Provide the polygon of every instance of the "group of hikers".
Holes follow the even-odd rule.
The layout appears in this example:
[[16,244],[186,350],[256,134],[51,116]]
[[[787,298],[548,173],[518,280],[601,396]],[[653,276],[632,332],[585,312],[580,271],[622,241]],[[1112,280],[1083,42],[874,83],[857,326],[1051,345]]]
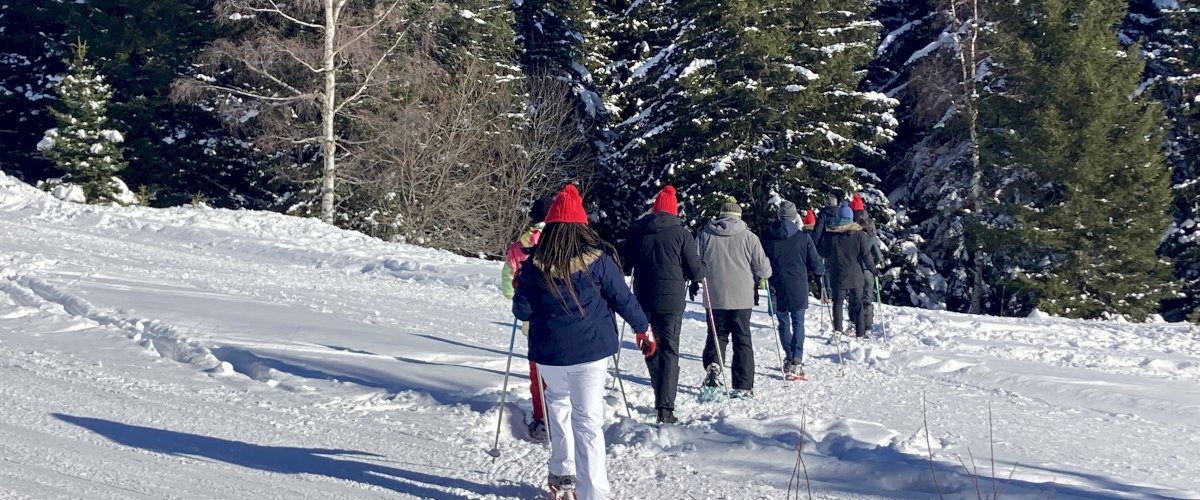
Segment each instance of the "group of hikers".
[[[634,331],[636,344],[645,358],[654,392],[658,423],[673,424],[679,371],[678,350],[686,296],[693,300],[702,289],[708,327],[703,355],[706,387],[721,387],[727,346],[732,338],[732,398],[752,398],[755,370],[749,318],[762,280],[767,280],[769,308],[778,320],[779,341],[786,356],[783,369],[789,380],[804,379],[804,320],[810,297],[810,282],[820,283],[821,300],[832,300],[832,328],[845,336],[870,337],[876,289],[876,266],[881,258],[880,244],[861,197],[855,193],[847,203],[828,196],[822,209],[801,214],[793,202],[779,201],[776,219],[759,238],[741,218],[741,205],[729,196],[717,216],[702,227],[695,238],[679,217],[675,187],[667,185],[657,194],[650,213],[637,220],[619,251],[590,227],[577,187],[568,183],[557,195],[540,198],[530,208],[531,227],[509,246],[500,284],[527,339],[533,411],[528,433],[532,439],[551,442],[548,484],[554,498],[605,499],[609,493],[604,446],[604,389],[608,359],[620,350],[616,313]],[[848,301],[853,330],[843,330],[843,303]]]

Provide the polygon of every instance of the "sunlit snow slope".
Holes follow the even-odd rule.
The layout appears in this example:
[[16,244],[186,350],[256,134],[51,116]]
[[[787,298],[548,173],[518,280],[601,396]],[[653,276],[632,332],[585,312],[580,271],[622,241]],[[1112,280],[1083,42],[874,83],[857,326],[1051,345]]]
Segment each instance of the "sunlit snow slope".
[[[373,239],[308,220],[267,213],[188,208],[114,208],[64,204],[0,173],[0,498],[217,498],[228,499],[439,498],[537,498],[544,482],[548,449],[527,439],[524,422],[530,406],[523,341],[519,336],[497,460],[487,455],[496,426],[512,318],[497,288],[498,264]],[[788,493],[823,498],[981,498],[1200,498],[1200,335],[1191,326],[980,317],[893,307],[883,307],[884,338],[836,347],[825,344],[828,321],[819,305],[808,310],[808,383],[782,381],[769,317],[761,310],[754,315],[757,373],[756,400],[710,405],[695,402],[705,330],[702,307],[691,303],[684,324],[679,426],[655,427],[645,365],[627,335],[619,366],[634,418],[628,418],[616,384],[609,394],[608,452],[615,499],[787,498]],[[797,470],[797,445],[803,443],[803,466]]]

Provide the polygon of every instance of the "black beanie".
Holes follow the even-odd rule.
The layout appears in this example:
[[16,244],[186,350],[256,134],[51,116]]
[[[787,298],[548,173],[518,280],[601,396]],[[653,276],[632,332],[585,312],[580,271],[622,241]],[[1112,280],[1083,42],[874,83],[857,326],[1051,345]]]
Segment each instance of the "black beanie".
[[529,215],[534,224],[543,222],[554,199],[554,195],[546,195],[534,201],[530,209]]

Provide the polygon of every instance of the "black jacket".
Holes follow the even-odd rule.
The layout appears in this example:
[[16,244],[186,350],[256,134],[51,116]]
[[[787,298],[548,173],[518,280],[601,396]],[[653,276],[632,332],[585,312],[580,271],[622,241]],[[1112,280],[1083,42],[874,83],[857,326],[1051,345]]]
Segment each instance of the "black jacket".
[[832,290],[847,289],[862,289],[865,282],[864,269],[874,270],[877,264],[871,254],[871,239],[856,222],[847,225],[831,227],[826,230],[826,234],[819,247],[821,255],[826,259],[825,263],[828,269],[829,284]]
[[817,214],[815,224],[812,233],[813,242],[820,248],[824,236],[827,230],[836,218],[838,207],[833,207],[827,206],[820,209]]
[[777,312],[784,312],[806,308],[808,304],[809,288],[809,275],[818,276],[823,275],[823,267],[816,247],[809,235],[792,221],[776,221],[771,225],[765,238],[763,238],[764,249],[770,261],[773,273],[769,281],[774,295]]
[[706,272],[700,258],[695,239],[679,218],[664,212],[658,212],[643,217],[636,222],[624,244],[622,254],[624,270],[627,275],[633,274],[634,290],[639,302],[647,312],[681,314],[685,307],[685,289],[687,280],[697,281],[703,278]]

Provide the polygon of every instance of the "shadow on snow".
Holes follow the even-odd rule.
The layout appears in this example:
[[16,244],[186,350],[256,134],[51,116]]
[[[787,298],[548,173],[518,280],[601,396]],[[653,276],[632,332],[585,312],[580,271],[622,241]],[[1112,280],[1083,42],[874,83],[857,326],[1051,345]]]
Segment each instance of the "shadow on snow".
[[326,449],[262,445],[174,431],[132,425],[101,419],[52,413],[59,420],[92,431],[118,444],[168,455],[210,459],[252,469],[285,474],[311,474],[372,485],[395,492],[423,498],[470,498],[453,492],[455,490],[468,491],[478,495],[494,495],[504,497],[531,498],[541,494],[541,489],[532,485],[504,482],[497,484],[484,484],[453,477],[446,477],[354,460],[348,457],[381,457],[377,454],[348,450]]

